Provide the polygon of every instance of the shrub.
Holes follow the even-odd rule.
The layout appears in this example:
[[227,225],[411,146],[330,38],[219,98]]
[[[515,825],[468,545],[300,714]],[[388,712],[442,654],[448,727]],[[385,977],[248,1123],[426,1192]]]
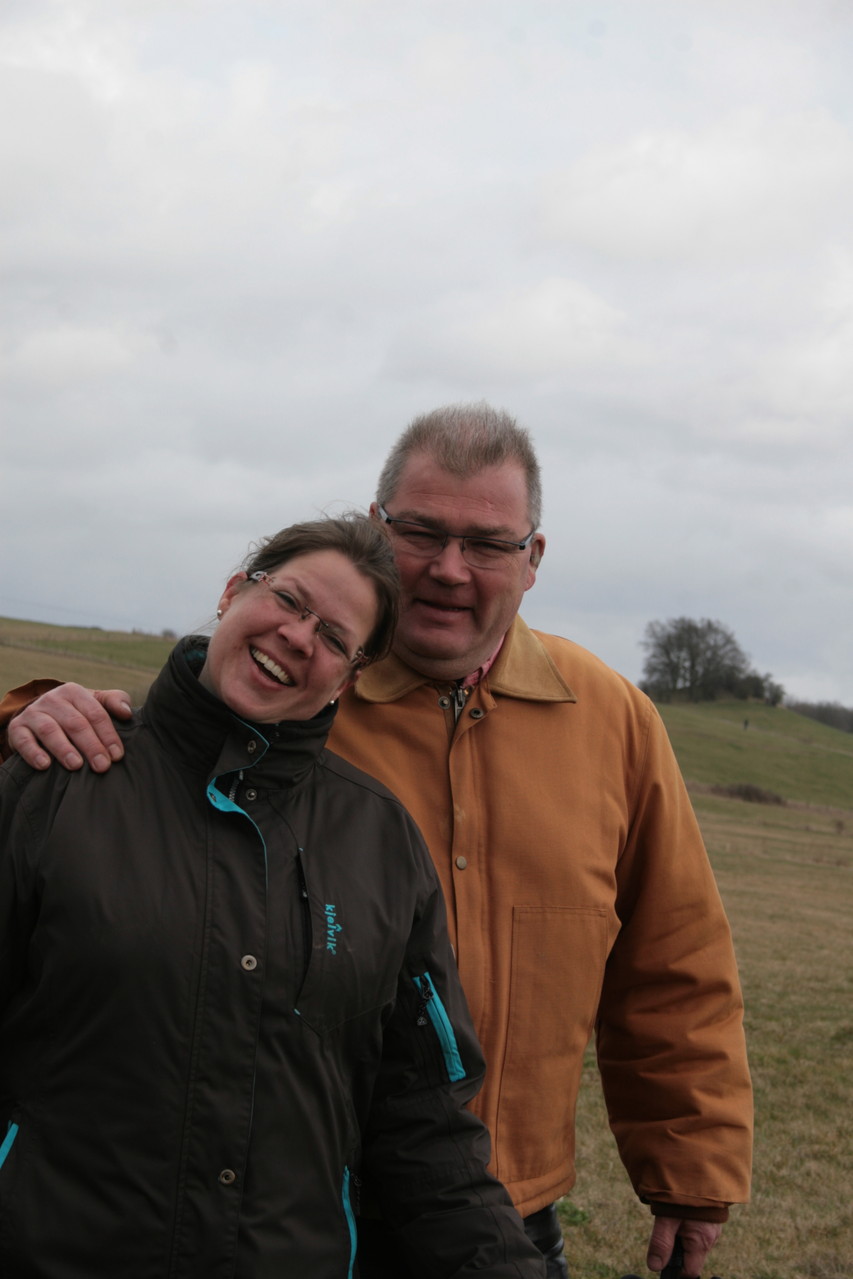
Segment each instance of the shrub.
[[783,805],[787,802],[780,795],[750,783],[738,783],[727,785],[716,785],[711,787],[712,793],[723,796],[742,800],[747,802],[778,805]]

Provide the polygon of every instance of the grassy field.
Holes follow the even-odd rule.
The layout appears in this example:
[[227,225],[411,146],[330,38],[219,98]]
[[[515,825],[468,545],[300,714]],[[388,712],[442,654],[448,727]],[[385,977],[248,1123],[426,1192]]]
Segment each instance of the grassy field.
[[0,693],[34,678],[48,677],[80,683],[88,687],[104,688],[119,687],[128,691],[134,704],[142,701],[149,686],[173,646],[172,640],[135,632],[115,632],[92,628],[66,627],[0,617]]
[[[707,1271],[727,1279],[848,1279],[853,1273],[853,1012],[853,737],[782,710],[750,706],[748,730],[742,702],[707,706],[661,708],[687,779],[733,928],[747,1007],[747,1028],[757,1108],[753,1203],[735,1210]],[[615,1153],[590,1052],[578,1116],[578,1184],[562,1209],[575,1279],[608,1279],[633,1271],[642,1276],[649,1228],[648,1211],[637,1203]],[[714,794],[710,787],[757,784],[787,799],[784,805],[748,803]]]
[[[848,1279],[853,1273],[853,948],[853,737],[783,709],[732,703],[661,708],[691,793],[733,927],[747,1006],[747,1025],[757,1106],[754,1194],[750,1206],[736,1209],[707,1272],[728,1279]],[[650,1219],[631,1191],[609,1135],[592,1052],[588,1053],[578,1116],[578,1185],[561,1207],[574,1279],[614,1279],[632,1270],[642,1276]],[[76,680],[95,687],[125,687],[138,702],[172,645],[159,637],[0,620],[0,691],[37,675]],[[747,803],[718,792],[746,784],[782,798],[785,804]]]

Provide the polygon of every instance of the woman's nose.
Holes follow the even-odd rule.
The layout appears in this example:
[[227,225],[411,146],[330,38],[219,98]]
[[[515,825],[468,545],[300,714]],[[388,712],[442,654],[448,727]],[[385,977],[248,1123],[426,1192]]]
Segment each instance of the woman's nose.
[[313,652],[314,642],[317,631],[317,621],[311,614],[306,612],[303,616],[294,615],[282,620],[278,628],[279,633],[283,635],[290,647],[297,651],[309,654]]

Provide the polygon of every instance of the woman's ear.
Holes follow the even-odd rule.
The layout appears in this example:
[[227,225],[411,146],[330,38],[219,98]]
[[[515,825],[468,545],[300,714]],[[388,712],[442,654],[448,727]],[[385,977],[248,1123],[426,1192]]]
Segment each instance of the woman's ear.
[[225,589],[218,602],[217,613],[217,617],[221,619],[228,610],[235,597],[239,592],[243,585],[248,580],[248,576],[245,571],[240,571],[231,576],[228,581]]
[[360,677],[361,673],[361,668],[359,668],[344,682],[330,700],[330,704],[335,703],[347,689],[354,686]]

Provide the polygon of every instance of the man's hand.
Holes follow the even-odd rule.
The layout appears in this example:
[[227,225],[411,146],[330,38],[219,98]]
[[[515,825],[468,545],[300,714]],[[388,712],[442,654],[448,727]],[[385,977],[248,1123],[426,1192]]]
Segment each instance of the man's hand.
[[121,759],[125,752],[107,711],[121,719],[128,719],[132,714],[127,693],[122,690],[93,691],[73,683],[68,683],[44,693],[11,720],[7,731],[9,746],[16,751],[34,768],[44,770],[50,765],[50,755],[57,759],[67,770],[81,769],[84,759],[93,771],[99,773],[107,771],[113,762]]
[[682,1274],[686,1277],[698,1277],[710,1252],[718,1241],[722,1232],[722,1224],[688,1219],[684,1220],[659,1216],[654,1219],[654,1224],[647,1255],[647,1265],[650,1270],[659,1272],[665,1267],[671,1255],[676,1234],[680,1236],[684,1254]]

